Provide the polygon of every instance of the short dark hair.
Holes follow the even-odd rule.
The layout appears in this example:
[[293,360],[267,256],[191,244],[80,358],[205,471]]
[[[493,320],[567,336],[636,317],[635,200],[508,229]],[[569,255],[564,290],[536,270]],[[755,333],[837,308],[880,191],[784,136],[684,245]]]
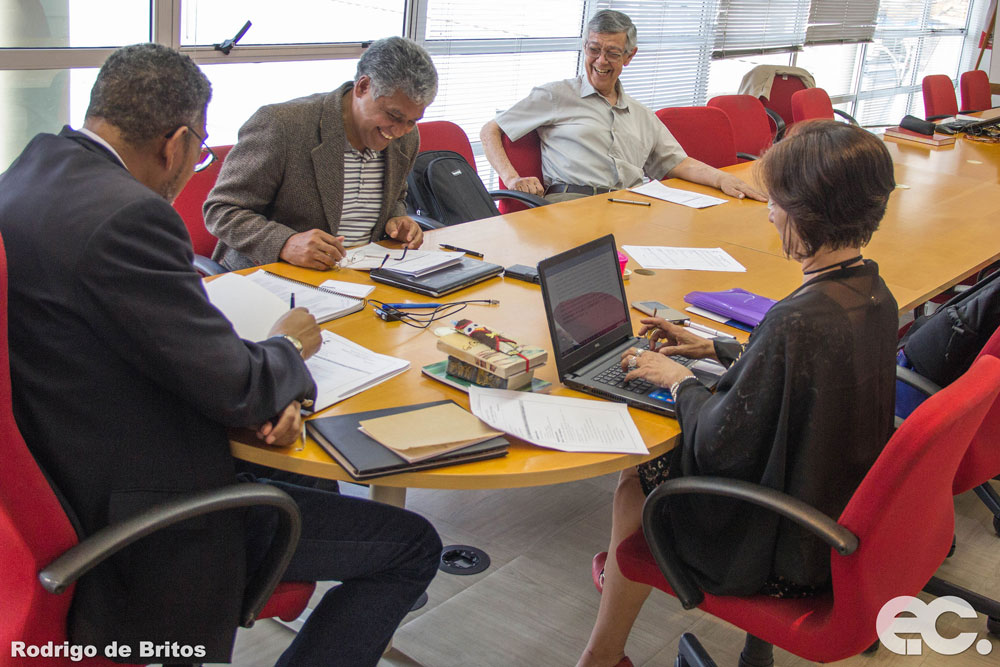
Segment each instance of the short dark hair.
[[892,159],[886,147],[878,137],[858,127],[832,120],[812,120],[795,124],[788,135],[766,152],[759,165],[761,179],[771,199],[787,213],[809,257],[826,244],[831,250],[867,245],[885,213],[889,196],[895,187]]
[[103,65],[94,84],[86,117],[100,118],[117,127],[126,142],[137,146],[167,134],[180,126],[193,124],[201,120],[211,96],[211,85],[199,68],[189,57],[162,45],[147,43],[122,47],[114,52]]
[[438,77],[436,69],[430,56],[421,46],[411,40],[397,36],[374,41],[362,55],[357,66],[355,83],[363,76],[367,76],[371,79],[374,98],[393,95],[398,91],[402,92],[412,101],[425,107],[432,103],[437,93]]

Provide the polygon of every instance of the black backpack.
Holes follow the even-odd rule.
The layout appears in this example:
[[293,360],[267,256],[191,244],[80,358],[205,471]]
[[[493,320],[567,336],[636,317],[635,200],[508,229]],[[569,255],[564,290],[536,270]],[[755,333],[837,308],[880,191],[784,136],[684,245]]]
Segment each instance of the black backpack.
[[946,386],[968,369],[979,352],[1000,324],[1000,270],[982,279],[967,291],[958,294],[943,305],[931,315],[918,317],[899,343],[915,370],[940,386]]
[[411,212],[431,217],[447,226],[500,215],[495,203],[474,169],[459,153],[446,150],[432,150],[419,153],[413,168],[407,178],[408,191],[407,202]]

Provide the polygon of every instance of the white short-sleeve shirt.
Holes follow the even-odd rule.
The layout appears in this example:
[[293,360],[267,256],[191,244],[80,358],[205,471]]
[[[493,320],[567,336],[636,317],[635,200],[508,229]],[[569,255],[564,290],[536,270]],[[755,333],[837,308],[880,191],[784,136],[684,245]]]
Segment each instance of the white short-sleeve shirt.
[[661,121],[647,107],[625,94],[619,80],[617,104],[612,105],[594,89],[583,74],[575,78],[545,84],[534,88],[528,96],[496,117],[497,124],[512,141],[536,129],[540,137],[543,178],[545,184],[562,183],[621,189],[641,184],[644,174],[652,179],[662,179],[685,158],[686,154]]

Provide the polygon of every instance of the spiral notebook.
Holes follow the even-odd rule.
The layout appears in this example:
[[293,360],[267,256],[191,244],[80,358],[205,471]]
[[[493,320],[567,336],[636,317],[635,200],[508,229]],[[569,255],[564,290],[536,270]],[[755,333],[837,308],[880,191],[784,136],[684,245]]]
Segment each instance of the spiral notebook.
[[294,293],[296,306],[305,308],[321,323],[361,310],[366,302],[364,298],[351,295],[323,286],[316,286],[263,270],[259,270],[245,277],[279,297],[284,303],[289,302],[290,296]]

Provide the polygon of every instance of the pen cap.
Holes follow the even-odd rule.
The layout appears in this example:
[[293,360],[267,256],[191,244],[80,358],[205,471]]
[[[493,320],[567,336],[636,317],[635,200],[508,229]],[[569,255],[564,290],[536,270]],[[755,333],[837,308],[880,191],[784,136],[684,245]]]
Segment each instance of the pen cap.
[[624,277],[624,274],[628,260],[627,255],[619,251],[617,254],[621,272]]

